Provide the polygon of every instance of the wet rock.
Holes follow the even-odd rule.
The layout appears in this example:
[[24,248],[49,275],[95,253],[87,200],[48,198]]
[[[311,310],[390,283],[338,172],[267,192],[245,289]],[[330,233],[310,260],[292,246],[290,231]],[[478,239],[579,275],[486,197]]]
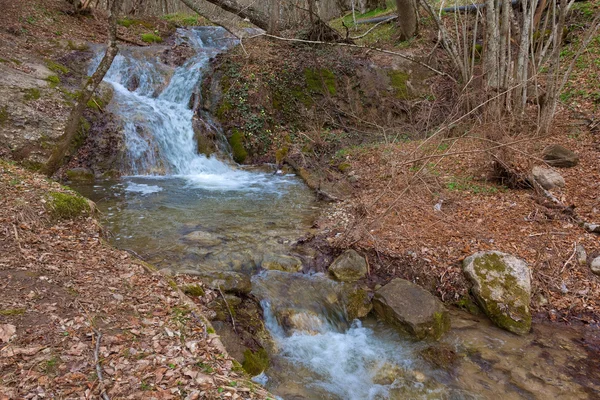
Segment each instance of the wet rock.
[[539,183],[544,189],[549,190],[557,187],[561,188],[565,186],[565,181],[563,177],[557,172],[551,169],[550,169],[537,166],[533,168],[532,173],[533,179]]
[[168,65],[178,67],[182,66],[188,58],[192,56],[196,53],[194,49],[187,43],[183,42],[184,43],[177,44],[170,48],[165,50],[161,55],[160,58],[162,62]]
[[324,319],[318,314],[315,312],[307,310],[287,309],[277,310],[277,315],[276,317],[279,324],[286,332],[290,334],[296,331],[315,335],[324,331],[325,323]]
[[210,247],[219,245],[223,242],[219,237],[211,233],[202,231],[194,231],[184,236],[183,238],[185,241],[192,242],[202,247]]
[[597,275],[600,275],[600,257],[596,257],[591,263],[590,267],[593,273]]
[[266,255],[263,259],[261,266],[263,269],[272,270],[277,270],[287,272],[298,272],[302,270],[302,264],[300,260],[294,257],[282,255]]
[[365,258],[361,256],[354,250],[347,250],[334,260],[332,264],[329,267],[329,271],[338,281],[352,282],[364,278],[367,272],[367,266]]
[[543,159],[550,165],[555,167],[566,168],[573,167],[577,165],[579,161],[579,156],[572,151],[564,147],[557,144],[553,144],[546,147],[543,151]]
[[346,309],[348,320],[351,321],[358,318],[363,318],[367,316],[373,307],[369,294],[366,290],[360,288],[356,288],[349,291],[345,296]]
[[252,288],[252,285],[249,277],[244,274],[231,271],[185,271],[185,273],[199,276],[202,281],[209,287],[215,289],[220,289],[226,293],[249,294]]
[[531,316],[529,307],[531,295],[530,273],[529,268],[525,261],[511,255],[495,251],[475,253],[463,261],[463,271],[473,285],[472,291],[478,303],[488,317],[498,326],[511,332],[522,335],[528,333],[531,327]]
[[423,288],[406,280],[396,278],[376,292],[373,301],[374,310],[380,318],[408,333],[417,339],[439,339],[450,327],[450,320],[446,309],[440,301]]
[[587,263],[587,254],[585,249],[583,245],[579,244],[576,247],[576,253],[577,261],[579,265],[586,265]]
[[93,182],[95,179],[94,172],[87,168],[83,168],[79,167],[80,168],[73,168],[66,171],[66,176],[70,182]]

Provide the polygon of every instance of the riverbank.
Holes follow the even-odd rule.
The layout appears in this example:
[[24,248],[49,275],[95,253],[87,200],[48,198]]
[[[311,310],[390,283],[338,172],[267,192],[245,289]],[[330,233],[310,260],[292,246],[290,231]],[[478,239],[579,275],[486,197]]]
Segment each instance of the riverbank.
[[[93,204],[56,183],[0,160],[0,299],[0,399],[67,397],[87,397],[105,393],[111,398],[202,399],[237,398],[265,399],[268,395],[262,388],[251,383],[227,353],[211,326],[196,307],[177,290],[177,285],[126,252],[114,249],[104,241],[104,232],[93,216]],[[185,283],[203,285],[188,278]]]

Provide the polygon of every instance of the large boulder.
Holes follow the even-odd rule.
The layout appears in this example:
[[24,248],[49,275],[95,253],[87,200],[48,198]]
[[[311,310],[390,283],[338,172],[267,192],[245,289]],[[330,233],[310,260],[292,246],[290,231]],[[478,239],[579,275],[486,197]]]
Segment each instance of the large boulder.
[[557,144],[553,144],[546,147],[543,151],[543,159],[550,165],[554,167],[568,168],[576,166],[579,162],[579,156],[572,151],[564,147]]
[[375,311],[381,319],[408,333],[417,339],[433,339],[438,340],[450,327],[450,320],[447,311],[441,302],[427,291],[419,286],[403,279],[396,278],[376,292],[373,301],[373,306]]
[[473,285],[472,292],[481,308],[496,325],[511,332],[522,335],[527,334],[531,327],[531,316],[529,307],[531,294],[530,271],[526,262],[514,256],[496,251],[478,252],[466,258],[463,262],[464,273]]
[[557,172],[551,169],[538,166],[535,166],[532,170],[533,179],[539,183],[544,189],[548,190],[552,189],[556,187],[561,187],[561,188],[565,186],[565,181],[563,177]]
[[365,277],[367,273],[367,264],[365,258],[361,256],[354,250],[347,250],[334,260],[332,264],[329,267],[329,271],[338,281],[351,282],[356,281]]

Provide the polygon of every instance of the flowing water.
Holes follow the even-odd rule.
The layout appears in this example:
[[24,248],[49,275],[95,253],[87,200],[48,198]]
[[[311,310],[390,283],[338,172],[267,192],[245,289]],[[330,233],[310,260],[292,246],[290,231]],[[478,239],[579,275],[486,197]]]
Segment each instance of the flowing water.
[[[273,271],[259,272],[266,257],[292,254],[290,245],[310,228],[319,209],[312,193],[295,177],[242,170],[229,161],[197,154],[192,122],[195,117],[190,106],[199,98],[197,88],[209,59],[235,43],[219,27],[178,31],[178,41],[187,42],[197,53],[177,69],[161,63],[158,55],[167,47],[125,48],[118,55],[106,78],[116,91],[110,109],[123,120],[128,155],[127,176],[116,182],[104,182],[76,188],[97,202],[116,246],[132,250],[159,267],[187,273],[230,271],[253,275],[253,294],[262,301],[266,324],[273,338],[270,369],[256,379],[266,385],[273,393],[286,399],[477,399],[593,398],[599,394],[598,374],[589,370],[587,349],[579,344],[580,334],[568,330],[537,326],[532,334],[524,338],[496,329],[484,319],[460,313],[453,314],[453,330],[439,343],[415,343],[373,319],[349,321],[346,311],[339,301],[343,286],[319,274],[296,274]],[[203,126],[218,133],[218,126],[205,114]]]

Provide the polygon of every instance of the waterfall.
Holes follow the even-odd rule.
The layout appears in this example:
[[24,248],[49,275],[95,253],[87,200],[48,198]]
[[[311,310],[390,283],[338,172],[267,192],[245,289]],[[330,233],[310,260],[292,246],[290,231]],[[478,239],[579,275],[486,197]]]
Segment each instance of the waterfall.
[[[114,87],[114,97],[111,103],[111,111],[120,117],[123,122],[128,165],[125,173],[132,175],[161,175],[184,176],[191,182],[206,188],[231,189],[247,186],[261,176],[237,170],[219,159],[198,154],[192,121],[194,114],[191,108],[192,95],[196,92],[210,58],[232,46],[235,42],[223,28],[203,27],[178,31],[177,38],[178,43],[186,42],[196,53],[175,69],[163,63],[159,56],[167,46],[153,46],[141,48],[125,47],[120,50],[104,80]],[[99,51],[90,69],[94,70],[100,62],[103,51]],[[204,127],[218,129],[214,121],[204,121]]]

